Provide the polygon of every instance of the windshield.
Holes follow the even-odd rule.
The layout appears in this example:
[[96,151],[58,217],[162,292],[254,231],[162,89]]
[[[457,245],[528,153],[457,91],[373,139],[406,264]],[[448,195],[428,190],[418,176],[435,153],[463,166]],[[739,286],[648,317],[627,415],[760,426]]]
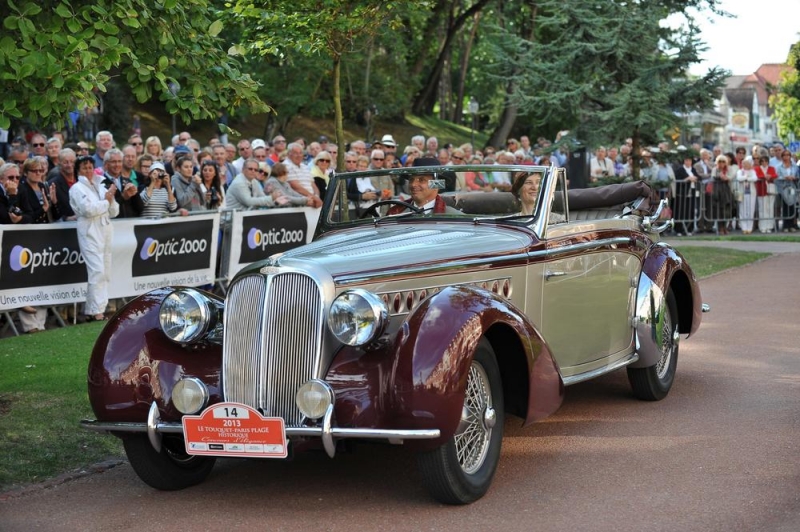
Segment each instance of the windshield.
[[332,180],[322,215],[323,225],[331,228],[360,223],[366,224],[414,217],[442,217],[467,220],[486,219],[530,220],[539,217],[543,191],[542,183],[549,182],[554,168],[541,166],[455,165],[390,169],[338,174]]

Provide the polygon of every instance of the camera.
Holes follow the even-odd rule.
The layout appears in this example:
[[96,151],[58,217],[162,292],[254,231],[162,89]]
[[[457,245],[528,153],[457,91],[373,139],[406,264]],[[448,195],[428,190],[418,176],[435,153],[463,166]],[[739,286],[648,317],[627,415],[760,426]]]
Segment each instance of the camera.
[[15,205],[10,207],[8,212],[17,216],[22,216],[23,212],[22,211],[18,206]]

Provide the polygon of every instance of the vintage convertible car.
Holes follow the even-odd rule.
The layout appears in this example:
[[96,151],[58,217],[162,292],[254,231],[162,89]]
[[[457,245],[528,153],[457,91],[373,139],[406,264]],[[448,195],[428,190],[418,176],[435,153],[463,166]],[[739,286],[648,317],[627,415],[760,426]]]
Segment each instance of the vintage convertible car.
[[[285,458],[306,449],[323,449],[332,457],[355,441],[399,444],[418,453],[420,475],[436,499],[458,505],[476,500],[488,490],[499,460],[506,412],[520,417],[526,426],[558,410],[567,386],[625,367],[634,395],[647,401],[665,398],[675,378],[680,336],[696,332],[704,306],[694,273],[679,252],[658,239],[671,222],[659,219],[660,205],[644,182],[568,191],[565,171],[548,166],[473,167],[420,167],[339,176],[331,182],[313,242],[249,265],[230,281],[225,299],[195,288],[166,287],[145,294],[118,311],[103,330],[92,353],[88,374],[89,397],[97,420],[83,420],[83,427],[120,436],[132,467],[145,483],[162,490],[180,489],[204,481],[218,457]],[[427,180],[448,207],[427,212],[411,205],[405,195],[373,204],[362,201],[371,184],[403,190]],[[506,191],[446,192],[462,173],[478,172]],[[539,182],[531,214],[524,214],[516,196],[500,184],[532,178]]]

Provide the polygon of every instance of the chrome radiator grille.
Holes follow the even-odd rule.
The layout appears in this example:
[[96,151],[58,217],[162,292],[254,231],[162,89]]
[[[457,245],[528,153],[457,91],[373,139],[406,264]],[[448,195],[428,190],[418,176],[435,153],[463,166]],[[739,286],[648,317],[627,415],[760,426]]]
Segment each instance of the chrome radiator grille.
[[265,416],[282,417],[287,426],[298,426],[303,418],[295,404],[295,396],[299,387],[308,380],[315,377],[318,369],[323,321],[321,294],[314,280],[307,275],[295,273],[283,273],[266,278],[256,275],[244,277],[231,286],[226,303],[222,378],[225,401],[240,402],[261,410]]

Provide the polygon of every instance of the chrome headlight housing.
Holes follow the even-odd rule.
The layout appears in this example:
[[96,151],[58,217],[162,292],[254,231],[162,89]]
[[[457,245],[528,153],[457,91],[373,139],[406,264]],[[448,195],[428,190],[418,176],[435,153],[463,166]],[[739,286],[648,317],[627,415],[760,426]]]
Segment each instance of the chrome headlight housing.
[[328,315],[328,324],[331,331],[338,340],[347,345],[358,346],[364,345],[376,339],[383,331],[386,325],[388,317],[388,310],[385,304],[377,295],[362,289],[353,289],[342,293],[332,302]]
[[216,306],[212,305],[208,298],[198,291],[190,288],[180,288],[169,294],[162,302],[159,312],[159,321],[163,332],[172,341],[183,344],[195,342],[202,338],[213,325],[216,320]]

